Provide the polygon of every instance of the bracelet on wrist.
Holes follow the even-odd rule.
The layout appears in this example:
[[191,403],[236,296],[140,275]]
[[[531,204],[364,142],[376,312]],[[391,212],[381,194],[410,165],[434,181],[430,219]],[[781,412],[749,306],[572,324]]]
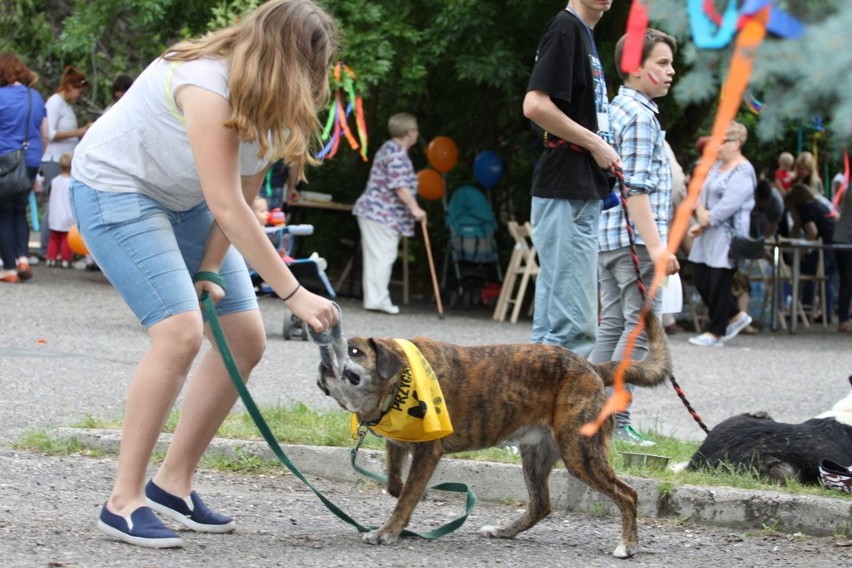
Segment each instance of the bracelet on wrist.
[[292,298],[301,288],[301,284],[299,283],[298,283],[296,288],[289,294],[286,297],[282,298],[282,301],[286,302]]

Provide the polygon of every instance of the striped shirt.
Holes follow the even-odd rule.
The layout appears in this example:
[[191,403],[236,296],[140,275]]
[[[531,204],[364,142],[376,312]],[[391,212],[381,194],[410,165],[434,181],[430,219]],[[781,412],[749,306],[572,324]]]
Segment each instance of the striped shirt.
[[[640,92],[627,86],[621,86],[618,94],[610,104],[609,111],[615,149],[621,158],[624,178],[629,189],[628,196],[645,193],[649,195],[650,204],[660,238],[663,243],[667,241],[668,227],[672,212],[671,202],[672,186],[671,168],[665,148],[665,134],[657,119],[658,108],[655,102]],[[625,222],[623,206],[620,204],[602,212],[599,227],[599,251],[609,251],[630,246]],[[644,244],[634,223],[634,236],[637,244]]]

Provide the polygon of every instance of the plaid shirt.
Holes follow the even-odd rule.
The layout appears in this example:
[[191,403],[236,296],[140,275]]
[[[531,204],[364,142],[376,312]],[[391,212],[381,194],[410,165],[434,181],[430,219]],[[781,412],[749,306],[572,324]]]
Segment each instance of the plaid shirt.
[[[672,211],[671,203],[672,185],[671,169],[665,148],[665,133],[661,128],[656,116],[658,108],[655,102],[636,90],[626,86],[621,86],[618,94],[610,104],[609,111],[615,149],[621,158],[625,181],[629,189],[628,196],[645,193],[649,195],[650,205],[662,243],[667,242],[668,226]],[[623,206],[620,204],[602,212],[599,227],[599,251],[609,251],[630,246],[624,216]],[[633,222],[636,244],[644,244]]]

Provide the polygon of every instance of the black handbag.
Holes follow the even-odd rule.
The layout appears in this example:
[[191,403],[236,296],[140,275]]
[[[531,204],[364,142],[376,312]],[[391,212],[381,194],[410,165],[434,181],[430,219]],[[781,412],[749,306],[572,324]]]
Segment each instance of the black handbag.
[[729,251],[729,258],[736,261],[745,260],[756,260],[764,257],[765,251],[765,240],[763,237],[757,238],[734,234],[731,241]]
[[[730,221],[730,226],[732,234],[731,240],[728,252],[729,259],[735,262],[746,260],[755,260],[764,258],[765,252],[765,238],[762,236],[754,237],[744,234],[739,229],[736,215]],[[736,168],[729,173],[728,180],[736,169]],[[753,179],[755,186],[758,180]]]
[[26,164],[25,152],[29,145],[28,137],[32,103],[32,95],[28,90],[28,109],[24,133],[22,148],[4,155],[0,157],[0,205],[15,201],[28,194],[32,187],[32,182],[29,177]]

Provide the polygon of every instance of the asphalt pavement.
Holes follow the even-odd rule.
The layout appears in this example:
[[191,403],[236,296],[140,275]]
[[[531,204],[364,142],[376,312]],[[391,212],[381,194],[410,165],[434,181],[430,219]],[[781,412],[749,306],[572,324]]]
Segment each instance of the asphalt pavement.
[[[239,476],[203,471],[198,485],[212,498],[239,509],[246,529],[222,545],[212,538],[199,538],[183,552],[170,556],[110,542],[94,529],[94,518],[110,487],[114,458],[50,457],[14,449],[13,444],[23,433],[43,428],[69,436],[67,428],[87,416],[120,417],[129,379],[147,344],[147,336],[101,273],[36,266],[33,281],[0,287],[0,414],[4,423],[0,433],[0,558],[9,566],[79,566],[160,565],[335,566],[367,562],[382,566],[490,565],[496,563],[550,566],[566,547],[582,566],[617,565],[606,553],[614,548],[617,519],[608,515],[604,505],[559,474],[554,475],[555,515],[509,545],[478,538],[471,520],[455,534],[433,542],[406,541],[391,549],[361,545],[350,528],[333,517],[283,467],[281,476]],[[852,499],[792,498],[781,493],[680,487],[672,496],[644,479],[629,479],[640,491],[642,543],[651,531],[651,548],[642,548],[633,562],[648,566],[678,563],[684,566],[776,565],[806,566],[850,564],[852,552],[831,539],[852,527]],[[848,393],[852,363],[851,336],[818,327],[792,335],[782,332],[740,336],[721,349],[691,346],[686,332],[669,337],[676,377],[699,416],[711,427],[735,413],[761,410],[784,422],[800,422],[822,412]],[[462,344],[527,342],[531,331],[528,318],[514,324],[493,321],[485,309],[449,310],[441,320],[429,298],[417,298],[397,316],[364,311],[357,300],[341,298],[345,334],[401,337],[423,335]],[[318,410],[338,407],[315,386],[318,351],[313,343],[283,339],[284,305],[267,296],[260,301],[268,336],[267,353],[250,381],[250,390],[260,406],[301,402]],[[382,491],[356,482],[348,467],[345,449],[289,448],[301,470],[367,516],[375,516]],[[480,496],[481,517],[514,515],[511,504],[526,497],[517,467],[459,463],[445,469],[449,479],[470,483]],[[634,393],[633,420],[638,429],[697,441],[705,436],[670,386]],[[751,557],[749,538],[766,539],[766,525],[815,536],[800,547],[792,538],[777,536],[786,555],[775,565]],[[691,538],[687,533],[716,543],[735,542],[738,552],[717,551],[718,564],[699,554],[682,555]],[[446,502],[430,496],[430,505],[438,517],[458,515],[456,501],[445,514]],[[88,445],[114,446],[115,433],[89,433]],[[264,453],[263,444],[244,444],[251,452]],[[229,443],[217,439],[212,449],[226,451]],[[764,527],[760,537],[741,536]]]

